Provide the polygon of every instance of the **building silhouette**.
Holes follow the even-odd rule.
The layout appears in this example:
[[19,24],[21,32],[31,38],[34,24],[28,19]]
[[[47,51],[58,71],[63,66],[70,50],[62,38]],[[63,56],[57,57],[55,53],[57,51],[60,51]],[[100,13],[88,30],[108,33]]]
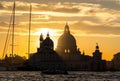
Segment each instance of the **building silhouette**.
[[68,66],[68,69],[71,70],[97,70],[95,71],[100,70],[98,71],[103,70],[105,70],[106,66],[106,62],[103,60],[102,59],[102,53],[100,52],[98,44],[96,45],[96,49],[94,53],[93,51],[93,55],[92,57],[87,55],[85,55],[84,51],[82,55],[81,52],[79,49],[78,47],[77,49],[76,41],[74,37],[70,32],[69,25],[66,23],[65,27],[64,32],[60,37],[58,40],[58,42],[56,50],[57,52],[64,61]]
[[120,52],[116,53],[110,63],[110,70],[120,70]]
[[40,46],[37,50],[37,52],[31,55],[29,61],[29,65],[34,68],[35,71],[36,69],[39,70],[54,69],[65,69],[65,64],[64,63],[57,53],[53,50],[54,48],[54,44],[52,40],[49,35],[49,32],[44,40],[42,33],[40,36]]
[[84,51],[82,54],[79,48],[77,48],[76,41],[74,37],[71,33],[69,27],[70,26],[66,23],[64,31],[64,33],[59,37],[57,47],[55,51],[54,48],[54,44],[48,33],[45,39],[44,40],[42,33],[40,36],[40,46],[37,50],[37,52],[31,55],[29,60],[29,64],[30,66],[41,70],[46,69],[53,68],[69,70],[78,70],[95,71],[102,71],[106,69],[106,61],[104,60],[102,60],[102,53],[100,52],[98,44],[96,45],[95,52],[93,52],[93,56],[91,56],[85,55]]

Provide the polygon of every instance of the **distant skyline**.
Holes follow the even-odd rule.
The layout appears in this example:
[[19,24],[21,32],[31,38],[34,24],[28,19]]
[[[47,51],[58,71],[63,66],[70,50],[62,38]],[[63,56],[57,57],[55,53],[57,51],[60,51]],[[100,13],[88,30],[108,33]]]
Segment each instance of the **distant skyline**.
[[[66,22],[69,24],[70,29],[71,33],[75,36],[77,44],[77,45],[80,49],[82,52],[84,50],[86,55],[88,55],[92,56],[92,54],[95,50],[96,43],[98,43],[100,47],[100,50],[103,54],[103,59],[110,60],[112,59],[114,54],[120,52],[120,42],[119,44],[120,38],[120,0],[70,0],[21,0],[16,0],[16,4],[15,33],[15,49],[14,53],[18,54],[22,56],[27,56],[28,26],[29,15],[29,11],[30,1],[31,1],[32,7],[32,19],[31,48],[31,53],[33,53],[37,51],[37,47],[39,46],[39,37],[42,32],[46,38],[46,32],[50,32],[51,37],[54,41],[56,48],[58,38],[63,33]],[[0,56],[2,56],[7,30],[9,26],[10,16],[12,12],[13,2],[15,0],[4,0],[0,1]],[[10,54],[11,52],[11,41],[8,46],[8,50],[6,53]]]

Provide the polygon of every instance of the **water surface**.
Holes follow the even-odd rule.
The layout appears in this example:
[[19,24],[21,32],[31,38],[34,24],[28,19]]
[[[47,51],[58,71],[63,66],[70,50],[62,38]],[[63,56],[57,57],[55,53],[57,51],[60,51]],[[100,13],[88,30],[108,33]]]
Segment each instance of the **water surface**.
[[120,81],[120,72],[91,72],[75,71],[71,71],[67,72],[70,74],[66,75],[49,75],[43,74],[39,71],[0,71],[0,81]]

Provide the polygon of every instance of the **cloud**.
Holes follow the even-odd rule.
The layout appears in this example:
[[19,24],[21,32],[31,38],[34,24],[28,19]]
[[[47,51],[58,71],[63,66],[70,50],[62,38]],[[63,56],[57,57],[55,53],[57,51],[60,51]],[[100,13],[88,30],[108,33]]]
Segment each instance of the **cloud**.
[[[71,6],[72,7],[69,7],[64,4],[59,3],[51,4],[44,4],[32,3],[33,11],[50,11],[59,12],[70,13],[74,13],[79,12],[79,9],[75,8]],[[29,8],[30,4],[29,3],[20,1],[16,1],[16,11],[29,11]],[[1,1],[0,4],[0,8],[4,10],[12,10],[13,6],[13,2],[11,2]]]
[[[54,12],[64,13],[68,14],[66,13],[72,13],[70,14],[75,13],[76,13],[76,14],[80,12],[81,15],[85,14],[88,15],[97,15],[95,14],[99,12],[99,13],[104,11],[108,9],[104,7],[100,4],[94,4],[94,2],[92,3],[85,3],[86,1],[82,3],[71,2],[73,3],[68,2],[64,2],[50,3],[32,3],[32,8],[33,6],[32,10],[34,11],[43,12],[43,11]],[[25,11],[29,12],[29,6],[30,4],[28,2],[18,1],[16,3],[16,11]],[[13,5],[13,2],[10,2],[2,1],[0,2],[2,7],[6,10],[11,10]]]
[[3,5],[0,3],[0,9],[4,9]]
[[72,6],[67,5],[63,3],[56,3],[52,4],[33,4],[34,6],[33,10],[38,11],[47,11],[56,12],[69,13],[76,13],[80,11],[79,9]]
[[[119,0],[51,0],[53,1],[49,0],[29,0],[31,1],[27,0],[16,0],[19,1],[25,1],[23,2],[27,1],[25,2],[30,2],[30,1],[34,3],[46,3],[44,4],[49,3],[56,3],[60,2],[63,3],[67,2],[72,3],[86,3],[99,4],[103,6],[104,7],[111,9],[118,9],[116,10],[120,9],[120,4],[119,6],[120,2]],[[12,1],[13,3],[13,0],[5,0],[8,1]]]
[[80,11],[79,9],[75,8],[59,8],[52,11],[58,12],[71,13],[76,13]]
[[97,3],[102,5],[102,7],[103,7],[111,9],[119,10],[120,8],[120,3],[119,5],[120,2],[117,0],[105,0],[103,1],[99,2],[101,3]]
[[[52,29],[56,29],[55,28],[59,29],[64,28],[64,26],[67,20],[71,25],[73,29],[74,28],[78,29],[81,31],[83,31],[88,34],[113,34],[117,35],[120,34],[119,31],[120,24],[119,23],[119,17],[120,12],[117,10],[103,6],[105,1],[98,3],[100,1],[97,1],[93,2],[92,0],[88,1],[89,0],[79,1],[74,1],[74,2],[70,0],[71,2],[68,1],[51,3],[38,3],[32,2],[33,11],[32,14],[32,29],[34,33],[36,30],[36,29],[44,27],[44,28],[48,27]],[[16,10],[16,28],[17,26],[16,31],[21,33],[22,32],[26,33],[28,28],[29,12],[29,3],[21,0],[16,2],[17,7]],[[0,8],[2,8],[2,9],[7,11],[5,12],[0,12],[0,24],[3,26],[7,26],[7,25],[9,22],[10,13],[9,11],[11,7],[12,9],[13,2],[1,1],[0,2]],[[112,2],[110,3],[114,3],[116,2]],[[23,29],[25,30],[20,30]]]
[[9,26],[9,24],[5,22],[1,21],[0,24],[0,26],[4,27]]
[[[29,11],[29,5],[31,5],[27,2],[20,1],[16,1],[16,11]],[[0,1],[0,8],[1,10],[12,11],[13,9],[13,4],[15,3],[8,1]]]
[[104,25],[94,25],[84,22],[77,22],[79,23],[74,23],[76,24],[72,25],[74,29],[82,31],[87,34],[100,34],[107,35],[111,34],[116,35],[120,35],[120,27],[115,27]]

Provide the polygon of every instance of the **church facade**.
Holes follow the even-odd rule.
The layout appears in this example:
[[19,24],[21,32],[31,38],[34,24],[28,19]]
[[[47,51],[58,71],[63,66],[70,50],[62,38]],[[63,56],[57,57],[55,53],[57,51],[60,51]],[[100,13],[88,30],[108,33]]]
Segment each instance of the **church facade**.
[[53,50],[54,48],[54,44],[49,35],[49,32],[44,40],[42,33],[40,36],[40,46],[37,50],[37,52],[31,55],[29,61],[29,65],[35,69],[39,70],[54,69],[65,69],[65,64],[64,63],[57,53]]
[[66,23],[64,31],[64,33],[59,37],[57,47],[54,51],[53,47],[54,49],[54,44],[48,33],[45,39],[44,40],[42,33],[40,36],[40,46],[37,50],[37,52],[32,55],[31,56],[29,60],[29,65],[36,68],[42,69],[55,68],[69,70],[76,70],[93,71],[104,71],[106,68],[106,61],[104,60],[102,60],[102,52],[100,52],[98,44],[96,45],[96,49],[94,53],[93,51],[93,56],[89,56],[84,54],[84,51],[82,55],[81,52],[77,47],[76,43],[76,39],[74,37],[71,33],[69,27],[70,26]]
[[76,41],[74,37],[70,32],[69,25],[66,23],[65,27],[64,32],[60,37],[58,40],[58,42],[57,46],[56,51],[59,55],[62,59],[63,58],[64,61],[67,65],[69,70],[89,70],[100,71],[105,70],[106,66],[106,64],[105,60],[102,60],[102,52],[100,52],[98,44],[96,45],[96,49],[94,53],[93,51],[93,56],[89,56],[84,54],[84,51],[82,55],[81,50],[80,52],[79,48],[77,48]]

